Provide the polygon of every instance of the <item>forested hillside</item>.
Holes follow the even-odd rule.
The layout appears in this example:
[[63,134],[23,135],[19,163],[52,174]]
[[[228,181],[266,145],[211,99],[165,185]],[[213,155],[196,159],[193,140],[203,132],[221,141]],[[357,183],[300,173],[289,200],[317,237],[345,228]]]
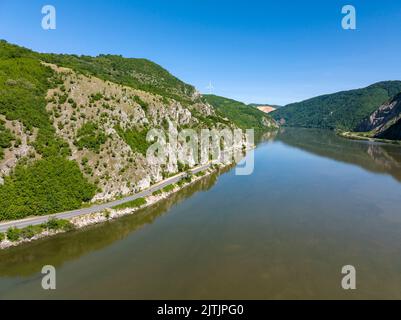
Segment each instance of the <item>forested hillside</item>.
[[274,118],[287,126],[320,128],[331,129],[353,130],[368,116],[382,104],[390,99],[401,91],[401,81],[386,81],[374,84],[365,88],[335,93],[317,97],[297,103],[290,104],[271,113]]

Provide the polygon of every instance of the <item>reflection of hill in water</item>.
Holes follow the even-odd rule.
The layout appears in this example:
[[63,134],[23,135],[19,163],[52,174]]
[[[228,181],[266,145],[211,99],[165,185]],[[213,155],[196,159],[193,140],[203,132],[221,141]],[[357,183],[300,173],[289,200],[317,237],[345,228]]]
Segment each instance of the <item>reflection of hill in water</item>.
[[82,230],[78,230],[71,233],[61,234],[48,239],[44,239],[25,245],[0,252],[0,276],[28,276],[39,272],[44,265],[52,265],[57,268],[66,262],[77,258],[90,252],[101,249],[113,243],[126,237],[134,231],[139,229],[145,225],[153,223],[153,221],[178,203],[190,197],[198,191],[208,191],[216,182],[219,174],[226,172],[231,168],[227,167],[218,173],[207,176],[178,192],[148,208],[143,209],[131,215],[105,223],[88,227]]
[[343,162],[357,165],[369,171],[377,173],[388,174],[392,176],[397,180],[401,182],[401,147],[399,146],[351,140],[339,137],[333,132],[324,130],[312,129],[284,128],[277,136],[276,140],[280,141],[288,145],[293,146],[314,154]]

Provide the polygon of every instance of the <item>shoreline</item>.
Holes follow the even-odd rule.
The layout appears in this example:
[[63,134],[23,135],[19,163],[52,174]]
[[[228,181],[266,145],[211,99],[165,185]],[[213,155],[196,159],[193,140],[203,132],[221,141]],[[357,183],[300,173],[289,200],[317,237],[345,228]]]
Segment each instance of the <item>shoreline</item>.
[[[58,234],[70,232],[70,231],[82,229],[86,227],[114,220],[124,216],[131,215],[140,210],[151,206],[167,198],[171,195],[180,191],[190,185],[200,180],[205,177],[233,164],[215,163],[202,170],[197,172],[192,175],[191,181],[182,183],[186,177],[181,178],[178,182],[169,184],[147,196],[139,199],[146,199],[145,203],[141,205],[133,207],[129,207],[129,202],[126,202],[127,207],[121,209],[113,207],[91,213],[79,215],[68,219],[55,219],[58,221],[64,221],[69,222],[71,227],[66,229],[45,229],[29,238],[21,238],[15,242],[8,239],[0,239],[0,250],[5,250],[45,238],[49,238]],[[162,191],[167,187],[171,188],[173,186],[172,190]],[[21,230],[31,227],[33,225],[29,225]],[[2,233],[6,236],[7,232]],[[194,168],[191,170],[195,170],[198,168]],[[48,221],[52,221],[51,217]],[[162,184],[163,180],[159,183]]]
[[336,131],[336,134],[341,137],[352,140],[366,141],[371,142],[387,144],[396,145],[401,146],[401,141],[396,140],[392,140],[375,138],[359,134],[355,132]]

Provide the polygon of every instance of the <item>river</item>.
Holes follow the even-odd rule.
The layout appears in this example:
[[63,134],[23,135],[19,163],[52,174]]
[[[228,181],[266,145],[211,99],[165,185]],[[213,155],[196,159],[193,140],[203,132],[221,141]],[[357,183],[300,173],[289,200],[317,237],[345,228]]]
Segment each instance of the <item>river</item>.
[[[401,299],[401,147],[367,142],[346,140],[328,131],[287,128],[261,142],[255,150],[255,172],[248,176],[236,176],[233,168],[207,177],[152,207],[114,221],[46,239],[0,252],[0,299],[21,298],[38,298],[185,299],[257,299],[396,298]],[[44,265],[54,265],[57,271],[57,290],[46,291],[41,288],[41,270]],[[343,290],[341,286],[341,267],[352,264],[356,269],[357,290]]]

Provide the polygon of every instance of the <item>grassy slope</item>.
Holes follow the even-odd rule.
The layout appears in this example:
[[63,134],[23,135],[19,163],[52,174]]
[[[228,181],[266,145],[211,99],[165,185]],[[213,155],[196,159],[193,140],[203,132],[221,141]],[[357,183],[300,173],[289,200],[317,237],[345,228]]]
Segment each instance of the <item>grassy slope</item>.
[[100,55],[96,57],[71,55],[43,54],[40,57],[47,62],[72,69],[85,74],[95,76],[101,79],[128,86],[139,89],[183,102],[188,102],[195,91],[194,87],[183,82],[172,75],[160,66],[150,61],[145,59],[125,58],[121,56],[113,55]]
[[290,104],[272,113],[272,116],[277,120],[285,119],[287,126],[310,127],[318,128],[335,129],[352,130],[365,118],[369,115],[381,105],[401,91],[401,81],[388,81],[377,83],[365,88],[335,93],[317,97],[297,103]]
[[272,121],[271,117],[259,110],[251,107],[241,102],[226,98],[214,95],[204,95],[204,99],[223,115],[233,122],[239,127],[243,129],[248,129],[253,128],[260,131],[268,129],[262,122],[263,118],[267,119],[268,121]]

